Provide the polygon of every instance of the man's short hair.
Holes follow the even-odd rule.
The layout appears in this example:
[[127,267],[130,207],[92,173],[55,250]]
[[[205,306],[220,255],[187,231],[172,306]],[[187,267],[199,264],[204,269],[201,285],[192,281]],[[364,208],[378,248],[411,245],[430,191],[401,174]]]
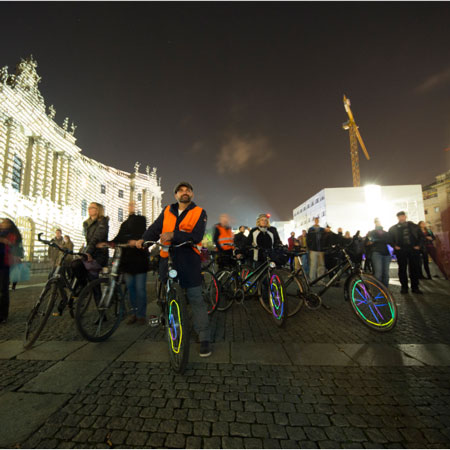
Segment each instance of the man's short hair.
[[186,187],[192,191],[193,191],[193,187],[192,186],[189,182],[183,181],[177,184],[174,189],[174,194],[176,194],[181,187]]
[[406,215],[405,211],[400,211],[396,214],[398,218],[399,216],[403,215],[406,216]]
[[58,231],[62,233],[62,230],[59,228],[58,228],[54,231],[57,232]]

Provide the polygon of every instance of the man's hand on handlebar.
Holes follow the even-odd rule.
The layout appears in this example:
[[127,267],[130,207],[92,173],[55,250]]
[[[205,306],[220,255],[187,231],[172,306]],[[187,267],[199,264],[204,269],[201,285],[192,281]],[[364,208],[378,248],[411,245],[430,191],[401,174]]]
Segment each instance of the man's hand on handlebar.
[[[143,247],[144,240],[142,239],[136,241],[135,242],[134,240],[136,248],[140,249],[144,248]],[[129,241],[129,244],[132,245],[131,242],[133,241]]]
[[160,240],[162,244],[166,244],[164,243],[169,242],[173,239],[174,233],[172,232],[165,232],[160,235]]

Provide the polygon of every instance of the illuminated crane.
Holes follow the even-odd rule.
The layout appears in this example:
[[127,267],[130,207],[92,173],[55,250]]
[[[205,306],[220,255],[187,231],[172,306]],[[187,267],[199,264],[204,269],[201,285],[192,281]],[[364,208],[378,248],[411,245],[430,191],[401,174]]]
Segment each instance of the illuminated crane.
[[370,158],[361,136],[359,132],[350,107],[350,101],[344,94],[343,100],[345,109],[347,113],[349,118],[348,122],[347,122],[342,125],[344,130],[349,130],[350,140],[350,149],[352,166],[353,186],[358,188],[360,185],[360,173],[359,166],[358,145],[358,141],[368,161]]

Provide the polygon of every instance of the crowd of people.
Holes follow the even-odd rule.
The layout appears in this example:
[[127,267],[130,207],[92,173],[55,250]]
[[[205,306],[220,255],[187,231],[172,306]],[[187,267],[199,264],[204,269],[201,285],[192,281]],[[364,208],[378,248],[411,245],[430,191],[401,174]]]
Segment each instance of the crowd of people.
[[[128,290],[131,309],[127,324],[146,324],[147,306],[146,284],[150,258],[149,251],[143,247],[144,241],[159,241],[166,246],[159,251],[159,273],[162,280],[166,279],[168,250],[170,244],[180,244],[186,241],[194,242],[192,246],[173,248],[172,253],[180,284],[184,288],[193,312],[193,324],[200,341],[200,356],[206,357],[211,355],[209,322],[206,307],[202,297],[201,278],[201,249],[207,221],[206,211],[193,202],[194,194],[192,184],[180,181],[174,189],[175,203],[165,207],[158,218],[146,229],[146,217],[135,214],[135,203],[130,201],[128,218],[122,223],[118,233],[113,239],[108,240],[109,220],[101,204],[93,202],[88,205],[88,218],[82,223],[86,244],[80,251],[84,255],[66,258],[67,269],[76,278],[75,297],[90,280],[95,279],[108,263],[108,247],[126,243],[131,247],[123,249],[120,265]],[[428,258],[432,258],[447,279],[446,274],[437,254],[434,244],[435,236],[423,221],[416,224],[408,220],[404,210],[397,214],[398,222],[385,231],[379,219],[375,219],[374,228],[363,238],[357,238],[365,257],[364,269],[372,272],[377,279],[389,287],[389,270],[393,255],[397,258],[402,294],[408,292],[408,274],[413,293],[420,294],[419,280],[431,276]],[[276,228],[271,226],[269,215],[263,214],[259,215],[253,228],[242,225],[237,233],[233,233],[230,217],[223,213],[214,227],[213,242],[218,254],[219,269],[226,266],[235,251],[244,255],[256,267],[265,262],[265,250],[270,250],[283,245]],[[302,252],[301,263],[306,274],[312,280],[322,276],[337,264],[336,253],[327,251],[336,244],[346,245],[356,241],[347,230],[344,234],[341,227],[335,233],[327,223],[323,228],[317,216],[313,225],[298,236],[293,231],[288,240],[288,250]],[[23,258],[22,238],[18,229],[10,219],[2,219],[0,223],[0,323],[7,321],[9,308],[9,270]],[[52,241],[63,249],[73,250],[73,243],[68,235],[63,236],[61,229],[57,229]],[[50,246],[48,255],[53,269],[61,263],[62,252]],[[292,271],[299,262],[292,257],[290,262]]]
[[[374,227],[361,241],[364,257],[364,270],[372,272],[376,278],[386,286],[389,287],[389,268],[394,255],[398,264],[398,274],[401,285],[401,293],[406,294],[409,290],[408,274],[410,279],[412,293],[422,294],[419,285],[421,279],[427,279],[432,280],[429,264],[430,255],[447,280],[447,275],[441,262],[438,257],[434,244],[435,236],[423,220],[417,224],[407,220],[407,214],[401,210],[397,215],[398,222],[385,231],[378,217],[374,221]],[[315,217],[314,225],[307,230],[302,230],[302,234],[296,237],[293,231],[288,240],[288,249],[292,251],[297,249],[307,253],[302,256],[302,262],[303,268],[311,280],[318,278],[337,265],[334,253],[329,251],[332,246],[336,244],[346,245],[353,241],[349,231],[344,234],[342,228],[337,228],[337,233],[333,232],[327,223],[324,228],[319,225],[319,217]],[[423,271],[427,274],[425,278]]]

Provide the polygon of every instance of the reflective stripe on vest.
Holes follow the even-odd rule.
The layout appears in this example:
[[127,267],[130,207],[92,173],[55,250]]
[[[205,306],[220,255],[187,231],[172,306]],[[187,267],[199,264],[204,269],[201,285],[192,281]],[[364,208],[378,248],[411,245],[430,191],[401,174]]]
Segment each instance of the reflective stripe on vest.
[[[184,218],[180,223],[177,230],[185,232],[191,233],[198,221],[200,217],[203,209],[197,206],[187,212]],[[177,218],[170,210],[170,205],[168,205],[164,212],[164,217],[163,222],[162,233],[175,231],[175,229]],[[163,259],[169,257],[168,250],[170,243],[169,241],[167,246],[160,250],[160,255]],[[195,252],[200,255],[201,242],[196,244],[192,247]]]
[[223,244],[231,244],[229,245],[225,245],[223,246],[223,250],[233,250],[234,248],[234,235],[231,228],[225,228],[219,224],[218,223],[217,228],[219,231],[218,244],[222,247]]

